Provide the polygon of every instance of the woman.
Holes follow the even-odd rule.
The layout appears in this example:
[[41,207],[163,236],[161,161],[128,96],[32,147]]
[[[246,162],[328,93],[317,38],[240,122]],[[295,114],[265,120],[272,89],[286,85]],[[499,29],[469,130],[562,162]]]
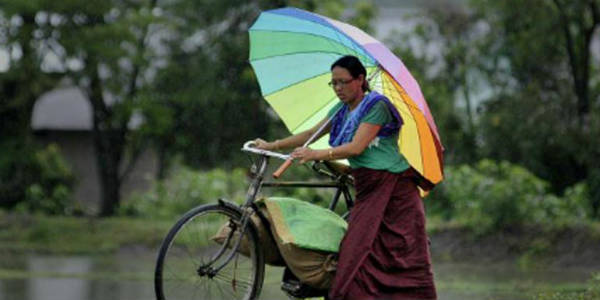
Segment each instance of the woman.
[[341,101],[329,112],[328,117],[311,129],[272,143],[257,138],[256,146],[263,149],[272,150],[302,146],[332,116],[332,121],[320,135],[330,132],[330,149],[316,150],[304,147],[296,148],[291,155],[302,163],[313,160],[327,160],[348,159],[356,188],[356,200],[348,220],[348,230],[340,246],[338,268],[328,297],[333,300],[344,299],[436,299],[429,249],[425,228],[424,208],[415,182],[424,180],[410,166],[398,150],[397,140],[402,121],[398,113],[386,97],[375,92],[370,92],[366,79],[366,69],[355,56],[344,56],[331,65],[332,78],[330,84]]

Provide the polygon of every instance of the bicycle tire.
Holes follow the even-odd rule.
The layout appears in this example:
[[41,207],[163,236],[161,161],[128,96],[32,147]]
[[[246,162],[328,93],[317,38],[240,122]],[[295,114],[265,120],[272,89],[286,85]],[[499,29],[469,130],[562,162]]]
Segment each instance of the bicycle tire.
[[[199,268],[206,263],[204,254],[211,254],[206,257],[212,256],[222,246],[209,239],[218,231],[219,226],[230,220],[240,221],[242,213],[240,209],[231,205],[217,204],[210,204],[197,207],[184,214],[171,229],[163,241],[158,254],[155,272],[155,292],[158,300],[173,300],[180,299],[193,300],[197,299],[208,300],[234,299],[251,300],[258,298],[263,284],[265,266],[256,229],[250,221],[244,236],[248,237],[250,253],[249,257],[236,253],[233,259],[214,277],[199,274]],[[247,268],[248,274],[236,279],[237,274]],[[232,250],[228,249],[223,256],[227,257]],[[220,294],[214,298],[214,294]]]

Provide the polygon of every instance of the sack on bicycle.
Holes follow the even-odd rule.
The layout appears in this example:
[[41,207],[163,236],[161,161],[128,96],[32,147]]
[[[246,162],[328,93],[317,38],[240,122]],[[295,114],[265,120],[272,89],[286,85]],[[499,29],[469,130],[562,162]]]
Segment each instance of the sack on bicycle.
[[[262,219],[257,213],[251,215],[250,220],[254,225],[257,231],[259,242],[261,246],[260,248],[264,255],[265,263],[274,266],[285,266],[285,262],[281,255],[277,246],[270,232],[269,220],[267,220],[268,214],[265,206],[259,206],[260,213],[266,218]],[[225,223],[220,228],[212,239],[219,244],[223,244],[231,231],[230,223]],[[238,252],[248,257],[250,252],[247,237],[245,235],[240,243],[238,250]],[[231,240],[234,241],[239,237],[239,233],[235,232]]]
[[347,224],[345,220],[330,210],[294,198],[272,197],[264,200],[266,205],[272,232],[282,257],[290,270],[301,282],[317,289],[324,290],[329,288],[334,277],[337,263],[337,253],[339,249],[339,245],[347,229]]

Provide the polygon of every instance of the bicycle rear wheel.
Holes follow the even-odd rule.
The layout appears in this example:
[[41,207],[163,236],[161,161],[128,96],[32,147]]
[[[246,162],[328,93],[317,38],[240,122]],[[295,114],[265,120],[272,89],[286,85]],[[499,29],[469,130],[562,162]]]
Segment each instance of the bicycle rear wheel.
[[[228,247],[223,253],[223,246],[212,240],[222,225],[231,221],[235,222],[241,220],[241,211],[224,205],[217,204],[213,205],[204,205],[191,210],[182,217],[172,228],[162,243],[157,260],[155,275],[155,291],[158,300],[175,300],[179,299],[194,300],[212,300],[235,299],[247,300],[256,299],[260,293],[264,275],[264,262],[260,250],[256,230],[250,222],[244,235],[247,239],[249,251],[248,256],[235,252],[233,259],[215,274],[206,274],[205,269],[210,268],[216,268],[224,262],[231,252]],[[235,244],[235,238],[231,239],[230,245]],[[222,253],[218,259],[214,259],[221,251]]]

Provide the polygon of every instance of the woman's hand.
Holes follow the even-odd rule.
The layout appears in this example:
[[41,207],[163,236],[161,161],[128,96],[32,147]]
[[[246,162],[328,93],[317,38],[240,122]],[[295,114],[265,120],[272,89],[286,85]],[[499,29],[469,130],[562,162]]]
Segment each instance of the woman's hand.
[[265,150],[270,150],[268,151],[274,150],[278,150],[276,142],[274,143],[268,142],[262,139],[258,138],[254,140],[254,147],[257,148]]
[[299,147],[294,150],[291,154],[292,157],[301,160],[298,162],[302,163],[305,163],[312,160],[318,160],[318,151],[311,149],[307,147]]

